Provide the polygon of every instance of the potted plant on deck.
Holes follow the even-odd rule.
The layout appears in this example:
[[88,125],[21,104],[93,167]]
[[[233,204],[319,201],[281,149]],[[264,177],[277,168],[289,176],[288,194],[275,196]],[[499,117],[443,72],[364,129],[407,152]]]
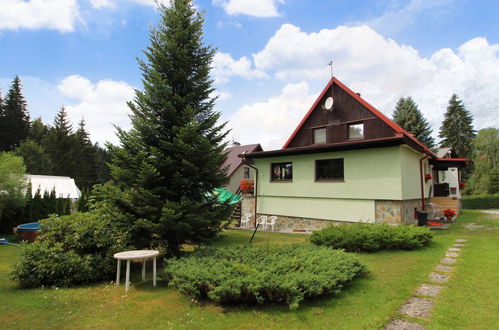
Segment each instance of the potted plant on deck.
[[448,222],[452,222],[453,217],[457,216],[456,215],[456,212],[449,208],[443,211],[444,215],[447,219]]

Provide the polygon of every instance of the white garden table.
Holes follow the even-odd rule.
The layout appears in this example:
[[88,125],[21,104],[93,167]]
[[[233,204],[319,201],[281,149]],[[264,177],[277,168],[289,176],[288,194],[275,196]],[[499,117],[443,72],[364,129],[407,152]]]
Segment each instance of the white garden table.
[[142,280],[145,280],[145,276],[146,260],[152,258],[153,258],[153,285],[156,286],[156,258],[159,254],[159,251],[153,250],[135,250],[131,251],[126,251],[114,254],[114,258],[118,260],[117,266],[117,270],[116,285],[119,285],[120,280],[120,276],[121,260],[127,260],[126,273],[126,279],[125,292],[127,292],[129,288],[130,266],[130,260],[138,261],[142,261]]

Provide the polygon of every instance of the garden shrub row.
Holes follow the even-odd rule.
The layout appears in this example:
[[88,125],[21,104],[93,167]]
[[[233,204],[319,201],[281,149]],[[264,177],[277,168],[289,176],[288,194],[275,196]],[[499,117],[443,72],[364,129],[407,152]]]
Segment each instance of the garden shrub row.
[[274,302],[287,304],[291,309],[296,309],[304,299],[322,295],[338,293],[346,283],[356,276],[368,270],[355,256],[342,251],[308,245],[295,245],[284,246],[245,246],[234,248],[206,248],[195,252],[189,257],[167,261],[163,274],[169,281],[169,285],[177,288],[184,294],[196,299],[207,298],[215,302],[223,304],[232,303],[265,303]]
[[416,249],[428,244],[432,238],[432,234],[428,228],[411,226],[407,225],[395,226],[384,224],[369,224],[360,223],[354,224],[332,225],[313,233],[310,238],[311,242],[317,245],[323,245],[335,249],[344,249],[347,251],[363,251],[372,252],[380,250],[400,249],[405,250],[409,250]]
[[462,201],[462,207],[465,209],[499,209],[499,194],[494,195],[479,195],[463,196]]
[[86,213],[76,213],[66,216],[52,216],[45,220],[40,221],[42,230],[36,241],[30,244],[23,244],[20,261],[15,264],[11,274],[13,279],[18,280],[23,287],[57,286],[66,286],[94,282],[113,278],[115,271],[115,261],[112,257],[114,253],[126,250],[131,247],[127,233],[117,229],[111,218],[95,211]]

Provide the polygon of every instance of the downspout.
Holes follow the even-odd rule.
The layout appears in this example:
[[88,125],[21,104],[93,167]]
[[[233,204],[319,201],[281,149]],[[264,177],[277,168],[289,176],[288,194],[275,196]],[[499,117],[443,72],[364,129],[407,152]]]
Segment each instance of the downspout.
[[427,159],[428,157],[428,155],[425,151],[425,156],[419,160],[420,166],[420,180],[421,192],[422,210],[424,211],[426,208],[425,204],[424,189],[424,181],[422,181],[426,179],[424,179],[423,170],[423,160]]
[[246,158],[243,158],[243,163],[247,166],[255,170],[256,173],[255,178],[254,193],[255,199],[254,216],[254,220],[255,226],[256,228],[257,210],[257,199],[258,193],[257,195],[258,183],[258,168],[257,168],[250,164],[246,160]]

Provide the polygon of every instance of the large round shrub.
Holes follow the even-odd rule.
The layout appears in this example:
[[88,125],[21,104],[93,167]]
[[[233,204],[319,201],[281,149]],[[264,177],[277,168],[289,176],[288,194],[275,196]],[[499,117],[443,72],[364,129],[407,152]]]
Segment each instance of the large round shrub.
[[33,244],[23,244],[20,261],[15,264],[11,275],[13,279],[18,280],[23,287],[38,287],[43,285],[66,286],[99,281],[112,278],[115,271],[115,261],[112,254],[131,248],[127,232],[117,229],[114,220],[98,211],[84,213],[76,213],[71,215],[59,217],[54,215],[47,219],[41,221],[41,233]]
[[196,251],[189,257],[167,261],[163,274],[169,281],[170,286],[176,287],[183,293],[196,299],[207,298],[219,303],[265,303],[272,302],[285,303],[291,308],[295,310],[304,299],[339,292],[345,284],[357,275],[368,270],[355,256],[342,251],[332,250],[311,245],[290,245],[288,246],[248,246],[233,248],[208,248]]
[[385,224],[368,224],[359,223],[355,224],[332,225],[313,233],[310,238],[311,242],[317,245],[323,245],[335,249],[344,249],[348,251],[365,251],[372,252],[380,250],[400,249],[405,250],[410,250],[420,248],[428,244],[432,238],[432,234],[428,228],[411,226],[407,225],[393,226]]

